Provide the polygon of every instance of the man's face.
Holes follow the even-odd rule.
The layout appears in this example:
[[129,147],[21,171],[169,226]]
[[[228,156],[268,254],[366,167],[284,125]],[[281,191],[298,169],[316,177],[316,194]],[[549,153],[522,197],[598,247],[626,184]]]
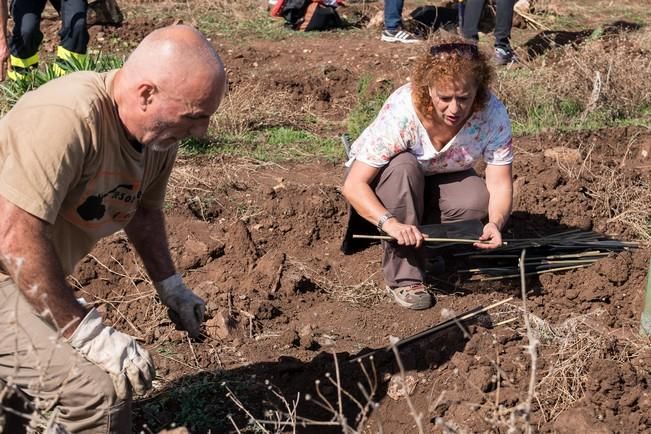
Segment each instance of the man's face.
[[463,124],[471,113],[473,103],[477,93],[477,86],[473,81],[460,78],[446,83],[441,83],[429,89],[430,95],[434,109],[434,115],[437,120],[450,127],[457,127]]
[[170,95],[174,92],[167,92],[160,89],[146,111],[146,126],[141,142],[155,151],[166,151],[173,147],[178,146],[179,142],[188,137],[203,137],[206,133],[211,115],[215,112],[222,96],[213,92],[185,97]]

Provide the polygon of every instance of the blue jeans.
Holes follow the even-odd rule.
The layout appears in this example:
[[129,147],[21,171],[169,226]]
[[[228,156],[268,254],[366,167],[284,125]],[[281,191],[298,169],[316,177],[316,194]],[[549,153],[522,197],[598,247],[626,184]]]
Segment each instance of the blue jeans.
[[384,29],[386,30],[395,31],[401,27],[401,19],[403,8],[404,0],[384,0]]

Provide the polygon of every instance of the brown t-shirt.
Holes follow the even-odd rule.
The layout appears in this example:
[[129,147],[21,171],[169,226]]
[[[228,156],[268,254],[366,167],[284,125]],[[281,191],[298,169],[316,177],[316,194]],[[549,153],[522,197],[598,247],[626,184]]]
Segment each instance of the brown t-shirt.
[[129,140],[118,116],[117,108],[112,97],[112,84],[116,71],[106,73],[80,72],[52,81],[25,95],[0,121],[0,195],[27,212],[53,225],[53,242],[65,274],[70,274],[79,260],[89,253],[98,240],[125,227],[133,216],[138,206],[159,209],[163,206],[166,186],[176,154],[176,148],[162,153],[145,148],[140,153]]

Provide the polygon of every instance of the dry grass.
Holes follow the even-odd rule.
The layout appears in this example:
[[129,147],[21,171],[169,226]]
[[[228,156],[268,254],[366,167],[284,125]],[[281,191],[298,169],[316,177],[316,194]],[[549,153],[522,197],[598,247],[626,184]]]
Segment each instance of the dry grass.
[[230,90],[217,113],[212,120],[211,130],[213,135],[223,135],[238,136],[253,131],[280,126],[291,127],[302,129],[307,126],[306,118],[309,113],[312,102],[308,99],[299,102],[295,101],[289,93],[283,90],[269,88],[256,81],[248,81],[240,83]]
[[643,31],[591,39],[576,47],[568,46],[552,50],[555,60],[544,58],[526,64],[524,68],[502,70],[495,89],[509,109],[516,131],[523,133],[534,133],[541,130],[567,129],[604,126],[619,120],[634,118],[651,107],[651,89],[643,78],[651,76],[651,31]]
[[604,161],[593,157],[593,152],[597,144],[594,140],[581,141],[577,147],[579,153],[585,157],[579,163],[558,161],[558,166],[570,180],[582,180],[586,186],[586,194],[594,200],[593,211],[596,217],[604,217],[608,219],[608,225],[618,223],[630,229],[632,235],[641,240],[650,241],[651,237],[649,216],[651,216],[651,190],[649,186],[649,178],[644,171],[634,171],[628,166],[627,160],[634,158],[633,151],[638,148],[641,137],[639,133],[633,135],[627,142],[621,144],[623,152],[620,160],[612,162],[608,160]]
[[223,13],[235,18],[246,19],[250,14],[251,8],[266,8],[266,0],[125,0],[124,4],[146,5],[150,7],[156,5],[166,7],[183,6],[184,4],[186,8],[197,13],[210,11]]
[[649,217],[651,213],[651,195],[648,178],[632,175],[615,168],[605,170],[595,175],[595,180],[587,192],[595,201],[594,209],[602,216],[608,217],[608,225],[617,222],[629,228],[636,237],[647,241],[651,240],[651,234],[649,230]]
[[590,367],[594,360],[604,358],[619,361],[629,360],[639,348],[643,345],[642,338],[638,337],[639,342],[630,341],[629,351],[613,352],[609,351],[613,340],[597,328],[603,311],[595,311],[588,314],[572,317],[557,325],[553,325],[532,314],[529,315],[534,331],[541,343],[541,348],[545,358],[549,364],[541,374],[541,378],[537,386],[536,398],[540,406],[546,421],[551,421],[575,402],[583,397]]
[[338,278],[332,280],[325,277],[323,273],[311,268],[306,264],[297,260],[296,258],[288,258],[288,262],[289,270],[285,271],[289,275],[304,276],[308,278],[317,285],[318,288],[336,300],[356,305],[371,306],[385,299],[386,297],[386,292],[372,280],[375,274],[371,274],[368,278],[361,282],[356,284],[343,283],[344,279]]

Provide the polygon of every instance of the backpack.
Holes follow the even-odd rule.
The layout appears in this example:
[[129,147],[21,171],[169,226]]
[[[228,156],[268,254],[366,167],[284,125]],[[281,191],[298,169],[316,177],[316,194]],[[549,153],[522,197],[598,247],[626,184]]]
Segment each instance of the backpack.
[[342,0],[278,0],[271,11],[271,16],[282,16],[285,20],[287,25],[291,27],[295,30],[303,31],[324,30],[344,27],[344,22],[339,16],[336,10],[336,6],[342,3]]

